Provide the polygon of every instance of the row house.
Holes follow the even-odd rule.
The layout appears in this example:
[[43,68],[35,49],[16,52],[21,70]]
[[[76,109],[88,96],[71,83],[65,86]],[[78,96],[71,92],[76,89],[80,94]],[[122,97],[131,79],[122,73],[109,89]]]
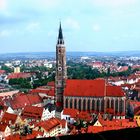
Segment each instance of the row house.
[[55,116],[55,110],[49,111],[49,110],[47,107],[46,109],[42,107],[30,106],[25,106],[25,107],[22,112],[21,114],[22,118],[27,120],[28,122],[35,121],[40,121],[43,120],[41,121],[47,120]]
[[44,133],[43,137],[53,137],[55,136],[62,135],[66,134],[68,130],[67,123],[65,120],[60,120],[56,118],[51,118],[51,119],[44,121],[42,121],[37,124],[36,125],[34,129],[34,130],[39,131]]

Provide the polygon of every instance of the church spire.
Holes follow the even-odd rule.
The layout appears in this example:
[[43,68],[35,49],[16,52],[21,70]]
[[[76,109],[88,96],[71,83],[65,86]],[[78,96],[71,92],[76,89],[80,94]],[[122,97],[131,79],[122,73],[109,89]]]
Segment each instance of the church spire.
[[62,30],[61,23],[60,21],[59,32],[58,36],[58,40],[57,44],[64,44],[63,35]]

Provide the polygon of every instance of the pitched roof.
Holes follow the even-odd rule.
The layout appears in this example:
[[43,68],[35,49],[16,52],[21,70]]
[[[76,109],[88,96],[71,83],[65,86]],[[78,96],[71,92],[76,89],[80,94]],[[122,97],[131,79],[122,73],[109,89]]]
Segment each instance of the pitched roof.
[[89,96],[100,97],[109,96],[120,97],[124,96],[124,93],[120,86],[112,86],[106,85],[106,84],[104,79],[96,79],[94,80],[67,80],[66,83],[66,87],[64,91],[64,96]]
[[115,96],[113,97],[120,96],[120,97],[124,96],[124,93],[121,87],[119,86],[106,86],[106,92],[107,96]]
[[39,122],[37,125],[38,126],[39,126],[45,129],[47,132],[53,129],[59,125],[62,125],[60,121],[58,120],[60,119],[55,118],[51,118],[51,119],[44,121]]
[[89,122],[92,120],[92,117],[88,112],[84,111],[86,112],[82,111],[77,115],[77,119],[78,118],[81,120]]
[[43,107],[29,106],[25,106],[24,110],[22,112],[21,116],[24,118],[28,118],[41,119],[43,111]]
[[32,88],[31,93],[43,93],[49,96],[55,96],[55,89],[53,88],[48,89],[44,88],[36,88],[38,89],[33,89]]
[[13,109],[23,108],[27,105],[31,105],[41,103],[42,101],[41,97],[37,94],[18,94],[18,95],[14,97],[15,98],[9,101]]
[[76,118],[77,114],[79,114],[79,111],[77,109],[65,108],[64,107],[63,114],[64,115],[70,115],[71,118]]
[[96,96],[96,97],[100,96],[104,96],[105,90],[105,80],[68,80],[67,79],[66,84],[67,85],[64,91],[64,96]]
[[7,124],[0,124],[0,132],[4,132],[7,126]]
[[19,115],[8,113],[9,112],[5,112],[2,118],[1,122],[7,124],[11,124],[9,123],[14,124],[15,123],[18,116]]

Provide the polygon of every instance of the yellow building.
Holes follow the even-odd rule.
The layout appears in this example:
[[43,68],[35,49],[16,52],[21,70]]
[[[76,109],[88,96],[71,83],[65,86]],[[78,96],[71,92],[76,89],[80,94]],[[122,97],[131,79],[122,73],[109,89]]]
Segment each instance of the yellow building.
[[20,67],[15,67],[14,69],[14,73],[20,73]]

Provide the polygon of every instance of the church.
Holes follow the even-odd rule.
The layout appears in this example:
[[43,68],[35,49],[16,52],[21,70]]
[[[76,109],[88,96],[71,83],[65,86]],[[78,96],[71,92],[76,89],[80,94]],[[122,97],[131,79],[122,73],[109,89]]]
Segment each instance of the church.
[[62,31],[61,22],[60,24],[57,43],[56,48],[56,66],[55,87],[55,102],[57,107],[61,107],[62,109],[66,108],[70,108],[77,109],[80,111],[87,111],[95,113],[104,113],[102,114],[109,113],[115,115],[125,116],[126,108],[126,99],[125,94],[120,86],[114,86],[107,84],[105,80],[103,79],[87,80],[71,79],[67,79],[66,55],[66,50]]

